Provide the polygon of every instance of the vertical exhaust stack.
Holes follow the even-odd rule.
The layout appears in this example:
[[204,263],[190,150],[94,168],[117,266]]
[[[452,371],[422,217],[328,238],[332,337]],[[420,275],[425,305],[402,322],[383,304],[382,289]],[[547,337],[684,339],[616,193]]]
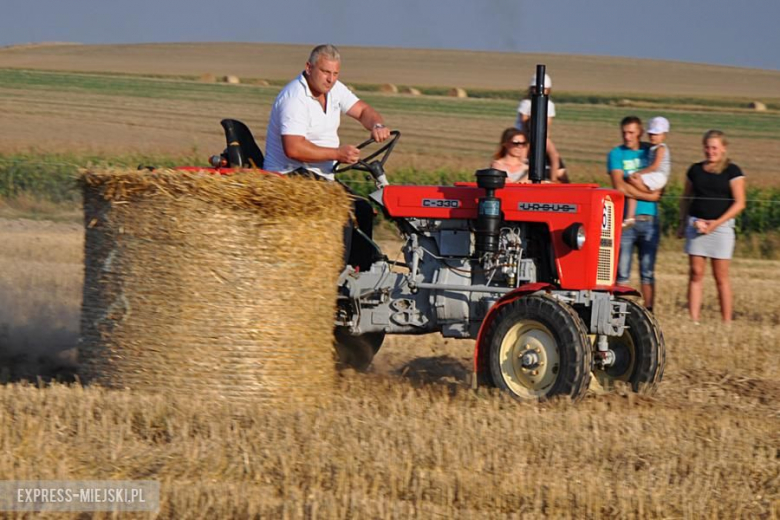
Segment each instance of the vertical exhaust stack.
[[531,98],[531,125],[529,131],[530,152],[529,165],[529,178],[532,183],[541,183],[545,176],[545,167],[547,151],[547,119],[548,97],[545,93],[544,85],[546,70],[546,66],[542,64],[538,64],[536,68],[536,82],[535,87],[536,91]]

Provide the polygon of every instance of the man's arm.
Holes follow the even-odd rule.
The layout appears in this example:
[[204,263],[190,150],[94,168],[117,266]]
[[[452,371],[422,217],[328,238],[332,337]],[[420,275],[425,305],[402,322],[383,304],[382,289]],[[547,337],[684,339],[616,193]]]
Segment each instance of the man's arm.
[[359,100],[347,111],[347,115],[359,121],[364,128],[370,131],[373,139],[378,142],[382,142],[390,137],[390,129],[384,126],[384,121],[381,115],[374,109],[364,101]]
[[343,163],[351,164],[357,161],[359,157],[359,153],[356,147],[349,145],[344,145],[337,148],[331,147],[323,147],[316,145],[305,138],[310,118],[309,114],[302,99],[288,96],[276,102],[270,116],[273,120],[274,112],[278,110],[279,132],[284,153],[289,158],[299,162],[312,163],[331,161],[336,160]]
[[643,192],[625,181],[623,177],[623,170],[616,169],[610,171],[610,175],[613,187],[615,189],[627,196],[640,200],[652,202],[655,202],[659,200],[661,195],[661,191]]
[[625,179],[625,182],[635,189],[645,194],[649,194],[653,192],[653,191],[645,185],[639,173],[636,172]]
[[320,147],[306,140],[304,136],[296,135],[282,135],[281,137],[285,155],[290,158],[299,162],[312,163],[330,161],[334,160],[346,164],[354,164],[359,158],[359,151],[354,145],[343,145],[338,148]]

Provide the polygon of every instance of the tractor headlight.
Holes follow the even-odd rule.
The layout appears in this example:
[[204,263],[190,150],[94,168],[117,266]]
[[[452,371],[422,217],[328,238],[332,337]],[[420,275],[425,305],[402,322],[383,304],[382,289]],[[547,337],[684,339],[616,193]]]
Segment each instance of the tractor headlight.
[[586,235],[584,227],[580,222],[572,224],[564,230],[563,237],[564,242],[571,248],[577,250],[581,249],[584,245],[586,241]]

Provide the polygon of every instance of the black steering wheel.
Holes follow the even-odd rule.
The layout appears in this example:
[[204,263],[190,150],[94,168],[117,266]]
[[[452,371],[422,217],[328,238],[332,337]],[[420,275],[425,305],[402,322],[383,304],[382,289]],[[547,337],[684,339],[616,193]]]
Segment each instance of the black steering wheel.
[[[401,135],[399,131],[395,130],[390,132],[390,138],[378,149],[367,156],[359,159],[354,164],[344,164],[336,162],[333,169],[333,173],[341,173],[350,170],[355,170],[364,171],[370,173],[374,173],[377,162],[379,166],[383,167]],[[372,137],[356,146],[360,150],[377,141]],[[381,159],[373,160],[382,154]]]

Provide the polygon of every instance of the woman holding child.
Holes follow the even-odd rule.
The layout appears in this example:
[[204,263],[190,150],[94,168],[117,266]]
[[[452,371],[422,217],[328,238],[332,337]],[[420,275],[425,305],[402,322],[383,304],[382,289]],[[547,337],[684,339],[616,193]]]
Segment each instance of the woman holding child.
[[745,177],[740,168],[729,160],[727,153],[728,142],[724,133],[718,130],[709,130],[703,138],[704,161],[692,165],[688,170],[684,193],[680,206],[681,221],[678,230],[678,238],[686,237],[685,251],[689,256],[688,306],[691,319],[698,324],[702,304],[703,282],[706,260],[710,257],[719,297],[722,319],[726,323],[731,322],[733,299],[728,270],[735,243],[735,218],[745,207]]

